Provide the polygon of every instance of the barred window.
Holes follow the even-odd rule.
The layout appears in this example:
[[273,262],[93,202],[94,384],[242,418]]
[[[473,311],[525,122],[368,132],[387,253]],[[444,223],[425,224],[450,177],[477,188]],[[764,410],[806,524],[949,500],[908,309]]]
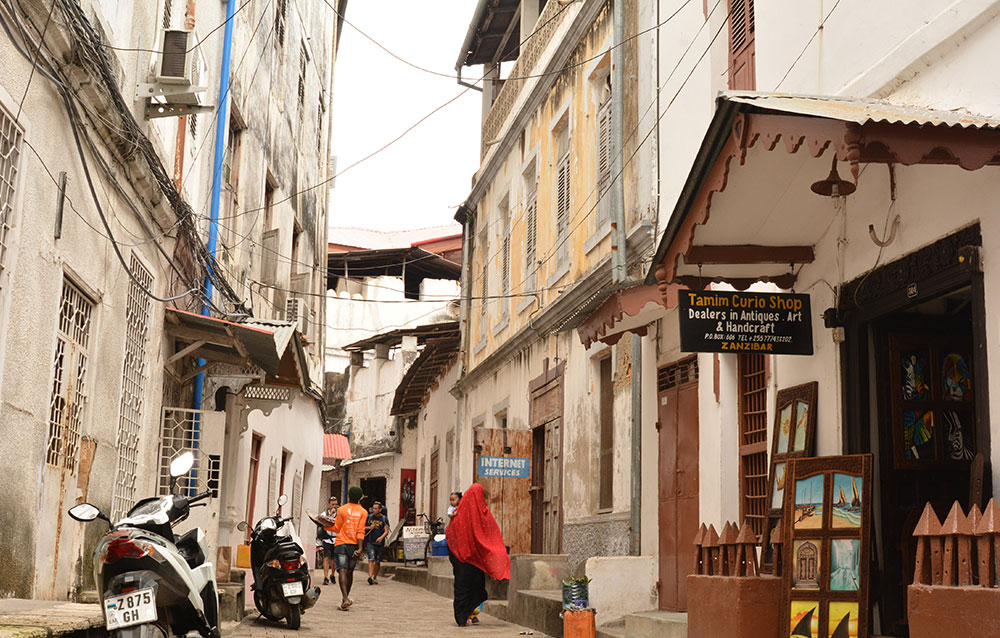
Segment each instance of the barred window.
[[186,451],[192,452],[195,460],[192,470],[186,475],[178,479],[178,488],[182,494],[191,495],[207,490],[212,490],[211,498],[218,498],[218,488],[221,477],[221,456],[203,454],[199,447],[199,432],[204,426],[202,417],[203,411],[173,407],[164,409],[161,427],[161,446],[158,488],[160,495],[170,494],[170,462],[178,455]]
[[135,504],[135,498],[144,405],[143,395],[148,375],[148,356],[149,326],[151,299],[141,288],[151,289],[153,277],[136,256],[132,254],[130,268],[136,280],[130,282],[126,307],[126,328],[119,419],[116,441],[118,459],[112,506],[112,520],[118,520]]
[[749,521],[757,537],[763,534],[767,499],[767,427],[766,420],[767,376],[765,355],[741,354],[737,356],[740,395],[739,408],[740,438],[739,445],[740,467],[740,490],[741,520]]
[[86,383],[89,358],[89,340],[94,304],[70,281],[64,278],[61,296],[50,398],[49,419],[49,431],[46,461],[48,465],[75,471],[79,450],[79,444],[88,396]]
[[9,115],[6,111],[0,108],[0,275],[4,272],[7,266],[7,256],[10,230],[13,224],[15,193],[23,135],[23,131]]

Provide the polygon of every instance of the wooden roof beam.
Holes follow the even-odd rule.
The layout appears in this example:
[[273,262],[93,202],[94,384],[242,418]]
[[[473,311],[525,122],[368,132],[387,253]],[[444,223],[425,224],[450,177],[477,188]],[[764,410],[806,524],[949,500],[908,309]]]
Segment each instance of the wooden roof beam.
[[692,265],[745,264],[799,264],[812,263],[815,258],[813,246],[773,246],[751,245],[701,245],[690,247],[684,256],[685,264]]

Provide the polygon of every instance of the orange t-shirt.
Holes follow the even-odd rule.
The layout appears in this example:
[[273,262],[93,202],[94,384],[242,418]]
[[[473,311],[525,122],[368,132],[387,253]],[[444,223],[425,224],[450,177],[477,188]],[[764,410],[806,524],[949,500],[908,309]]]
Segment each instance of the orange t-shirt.
[[358,504],[349,503],[338,508],[334,527],[332,531],[337,534],[335,545],[343,545],[348,544],[359,545],[365,534],[368,512]]

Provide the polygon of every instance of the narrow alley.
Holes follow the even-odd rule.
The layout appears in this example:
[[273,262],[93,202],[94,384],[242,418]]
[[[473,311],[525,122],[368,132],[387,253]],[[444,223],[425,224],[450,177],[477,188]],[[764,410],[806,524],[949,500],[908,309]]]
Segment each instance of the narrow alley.
[[[347,613],[337,610],[340,602],[339,588],[335,585],[323,586],[323,592],[317,604],[303,616],[301,628],[296,631],[290,630],[285,623],[274,623],[252,614],[223,634],[225,638],[295,638],[327,637],[333,635],[350,635],[377,638],[388,636],[414,638],[426,638],[444,636],[474,636],[480,638],[497,638],[524,635],[547,638],[544,634],[482,614],[480,624],[462,628],[456,626],[453,617],[451,600],[418,587],[383,578],[377,586],[366,585],[360,569],[356,574],[356,584],[352,596],[355,603]],[[313,578],[320,582],[323,573],[316,571]]]

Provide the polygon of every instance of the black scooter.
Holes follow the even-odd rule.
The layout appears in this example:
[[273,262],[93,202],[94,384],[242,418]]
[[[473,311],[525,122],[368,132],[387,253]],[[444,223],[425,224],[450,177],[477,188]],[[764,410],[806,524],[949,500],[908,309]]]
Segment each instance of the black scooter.
[[[277,502],[279,514],[261,519],[251,532],[250,553],[254,582],[252,587],[255,605],[259,613],[267,619],[276,622],[286,618],[289,629],[298,630],[301,624],[301,614],[315,604],[321,592],[319,587],[310,587],[310,573],[301,542],[290,522],[292,518],[281,518],[280,509],[287,501],[287,495],[281,495]],[[242,521],[237,527],[242,531],[249,529],[249,525]]]

